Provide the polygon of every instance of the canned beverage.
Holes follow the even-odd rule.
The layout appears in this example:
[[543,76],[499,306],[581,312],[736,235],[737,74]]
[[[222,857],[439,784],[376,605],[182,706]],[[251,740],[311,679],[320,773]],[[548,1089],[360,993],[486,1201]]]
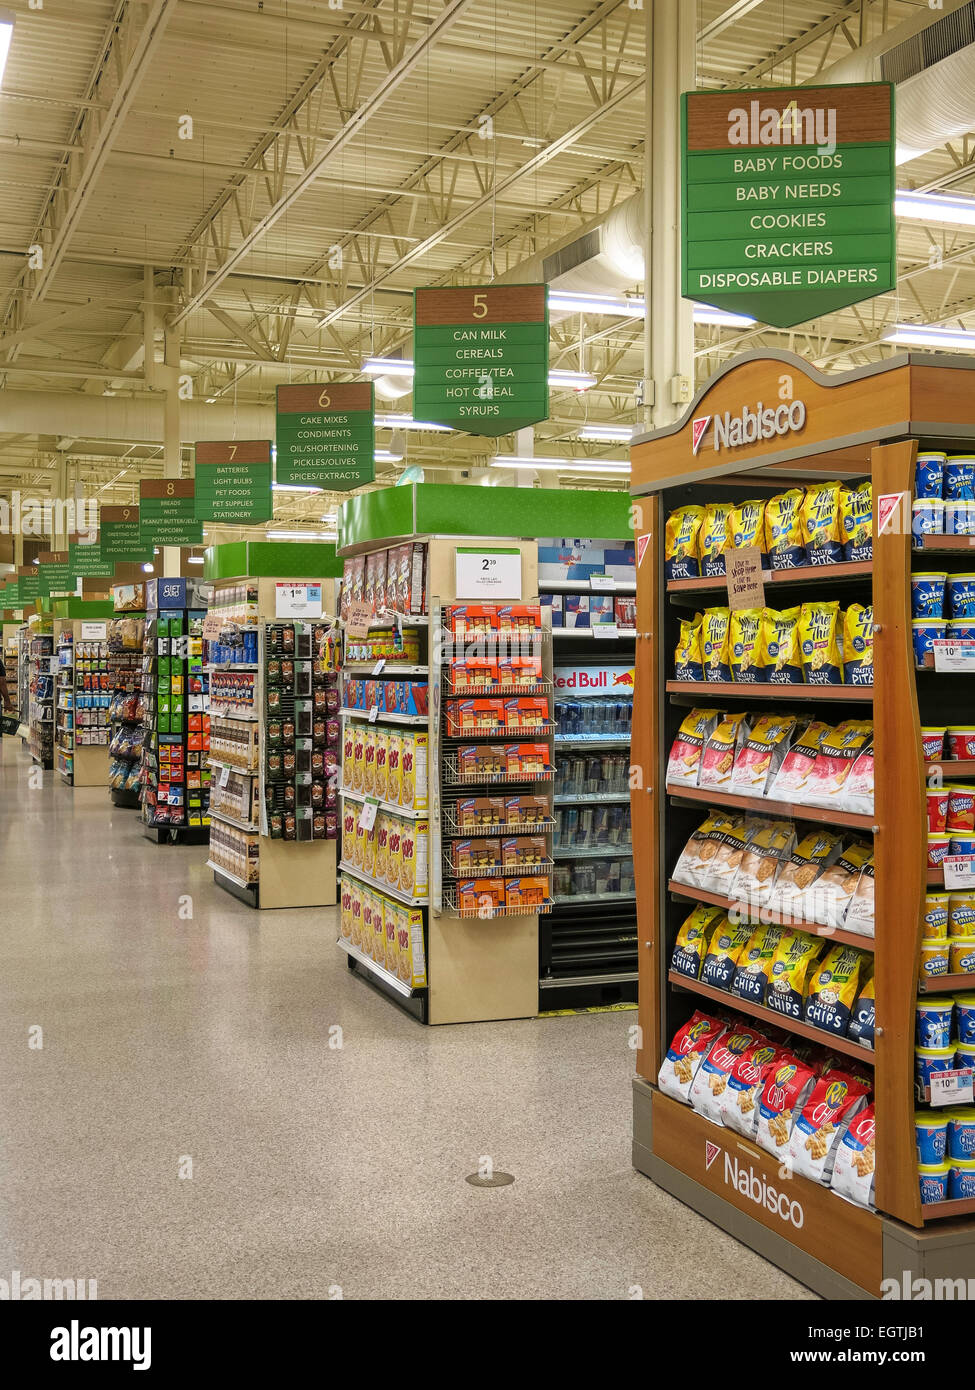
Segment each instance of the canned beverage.
[[586,767],[586,792],[590,794],[598,794],[602,789],[602,760],[598,757],[587,758]]
[[574,795],[584,795],[587,791],[587,760],[583,757],[577,757],[572,759],[571,781]]
[[562,808],[556,808],[554,814],[553,847],[558,847],[561,840],[563,816],[563,812]]
[[616,777],[616,766],[617,760],[611,755],[603,755],[600,760],[600,769],[601,791],[608,793],[614,790]]
[[556,864],[553,877],[555,898],[571,897],[573,891],[572,872],[570,864]]
[[578,835],[575,843],[578,848],[588,847],[592,843],[593,820],[593,808],[584,807],[579,809],[578,822]]
[[611,807],[603,805],[593,808],[593,842],[598,845],[604,845],[610,843]]
[[593,868],[595,879],[595,891],[600,894],[610,892],[610,888],[612,861],[599,859],[593,862]]
[[618,874],[618,886],[612,890],[622,893],[632,893],[634,889],[633,863],[630,858],[615,861]]
[[583,862],[574,865],[572,871],[573,891],[576,896],[594,896],[596,891],[594,870],[592,864]]
[[562,844],[574,847],[578,841],[579,819],[579,810],[574,807],[566,807],[564,813],[562,828]]

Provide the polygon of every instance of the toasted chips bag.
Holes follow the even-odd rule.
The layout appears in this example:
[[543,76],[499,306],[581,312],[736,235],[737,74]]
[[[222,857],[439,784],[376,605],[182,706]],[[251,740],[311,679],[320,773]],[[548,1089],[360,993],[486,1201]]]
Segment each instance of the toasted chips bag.
[[873,559],[873,508],[872,483],[868,480],[860,484],[842,487],[841,494],[842,535],[845,561],[867,561]]
[[703,618],[701,641],[705,679],[709,682],[721,682],[730,683],[732,679],[730,656],[730,610],[725,608],[706,609]]
[[769,981],[769,974],[777,947],[783,935],[783,928],[775,926],[758,926],[739,954],[739,962],[732,981],[731,994],[756,1004],[764,1004]]
[[799,629],[801,609],[795,608],[781,611],[765,608],[762,617],[762,644],[765,666],[765,678],[768,683],[787,685],[804,683],[803,665]]
[[860,977],[865,961],[864,954],[852,946],[838,945],[831,949],[820,967],[812,975],[804,1013],[804,1021],[810,1026],[820,1028],[837,1036],[845,1036],[858,992]]
[[808,486],[802,508],[803,532],[808,563],[812,565],[823,565],[835,563],[843,559],[843,542],[840,507],[841,483],[837,481]]
[[732,611],[730,622],[731,663],[733,680],[737,683],[764,683],[767,678],[762,649],[762,609],[756,609]]
[[840,806],[847,782],[860,755],[873,743],[873,724],[869,721],[848,720],[842,723],[822,740],[804,798],[804,804],[828,808]]
[[802,518],[804,494],[800,489],[794,489],[769,500],[766,505],[766,525],[767,547],[772,569],[777,570],[805,567],[807,563]]
[[701,974],[702,966],[715,927],[723,915],[719,908],[699,904],[693,910],[679,929],[671,959],[671,970],[689,978],[698,979]]
[[660,1090],[675,1099],[686,1103],[692,1082],[700,1065],[716,1038],[726,1031],[726,1024],[697,1010],[688,1022],[674,1035],[657,1077]]
[[801,805],[805,802],[809,781],[823,738],[832,731],[831,726],[821,722],[811,722],[792,745],[774,776],[768,791],[769,799]]
[[730,503],[710,503],[706,506],[700,534],[700,547],[701,573],[706,577],[722,577],[725,573],[725,553],[729,545],[728,522],[732,507]]
[[701,683],[704,679],[702,645],[702,634],[703,614],[696,614],[693,618],[680,621],[680,637],[675,656],[675,680]]
[[742,816],[712,834],[710,838],[715,847],[712,853],[709,846],[705,847],[704,864],[700,877],[700,888],[710,892],[730,896],[746,850],[751,831],[747,820]]
[[872,846],[861,842],[854,842],[842,851],[835,860],[802,896],[797,906],[804,920],[840,929],[844,924],[849,906],[858,886],[862,870],[872,857]]
[[874,627],[873,608],[853,603],[843,616],[843,658],[844,684],[856,686],[874,686]]
[[862,987],[849,1024],[847,1036],[852,1040],[859,1042],[865,1047],[872,1049],[874,1045],[875,1025],[875,982],[872,974],[870,978]]
[[715,709],[693,709],[683,720],[669,754],[667,773],[667,783],[671,785],[697,787],[699,780],[701,759],[704,746],[722,718],[722,712]]
[[727,813],[712,810],[702,824],[691,835],[674,868],[672,875],[674,881],[686,886],[703,887],[702,880],[717,852],[719,842],[717,837],[734,826],[735,822]]
[[868,936],[875,936],[875,863],[872,857],[864,864],[856,890],[847,910],[845,925],[846,930]]
[[777,947],[770,971],[766,1007],[784,1016],[798,1021],[802,1019],[808,972],[825,948],[826,943],[822,939],[800,931],[784,934]]
[[731,506],[728,517],[728,549],[738,549],[756,547],[761,551],[763,568],[768,566],[765,517],[766,504],[764,500],[752,500]]
[[828,1182],[832,1174],[837,1144],[855,1114],[866,1106],[869,1088],[852,1075],[843,1071],[835,1070],[818,1081],[795,1124],[790,1140],[790,1165],[794,1171],[814,1181]]
[[766,905],[772,894],[779,871],[791,853],[795,842],[795,827],[791,821],[781,820],[767,822],[759,820],[753,824],[749,840],[741,861],[740,867],[729,896],[733,898],[741,911],[757,918],[761,907]]
[[842,675],[837,634],[839,618],[839,602],[803,604],[800,615],[800,638],[805,682],[814,685],[842,685]]
[[733,770],[731,790],[733,794],[754,797],[764,797],[788,752],[789,742],[796,725],[796,717],[788,715],[761,715],[754,722],[746,739],[737,756]]
[[668,580],[700,578],[700,556],[699,543],[701,527],[704,516],[704,508],[699,506],[685,506],[673,512],[667,520],[665,538],[665,573]]
[[736,756],[748,734],[747,714],[726,714],[710,735],[703,751],[698,785],[702,788],[729,791]]
[[721,1098],[727,1086],[730,1074],[740,1058],[752,1051],[757,1044],[764,1039],[755,1027],[742,1023],[735,1023],[713,1043],[694,1079],[689,1094],[689,1100],[694,1109],[717,1124],[721,1124]]
[[701,972],[701,981],[715,988],[729,990],[742,948],[746,945],[754,931],[754,924],[746,922],[733,925],[725,914],[714,925]]
[[840,852],[842,841],[839,835],[825,829],[812,830],[798,843],[789,860],[782,868],[768,903],[770,910],[790,916],[792,920],[802,920],[802,915],[797,906],[798,901],[832,863]]

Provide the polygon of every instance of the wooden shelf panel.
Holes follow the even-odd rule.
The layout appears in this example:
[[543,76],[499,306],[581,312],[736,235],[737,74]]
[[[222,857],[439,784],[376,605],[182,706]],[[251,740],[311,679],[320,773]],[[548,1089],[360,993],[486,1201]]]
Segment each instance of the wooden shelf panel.
[[953,777],[966,778],[975,778],[975,759],[969,760],[940,759],[926,763],[927,772],[929,776],[936,768],[940,772],[944,781],[949,782]]
[[975,1215],[975,1199],[949,1200],[939,1203],[926,1204],[922,1205],[922,1217],[926,1223],[934,1221]]
[[975,552],[975,536],[932,535],[923,537],[921,551],[916,553],[952,554],[956,553]]
[[858,1044],[795,1020],[767,1008],[742,1000],[729,992],[721,990],[669,970],[667,977],[670,983],[698,994],[755,1019],[818,1043],[827,1050],[840,1052],[858,1059],[870,1066],[874,1065],[874,1052]]
[[800,685],[772,685],[764,683],[688,682],[670,680],[666,682],[666,693],[692,695],[698,698],[734,698],[751,699],[817,701],[872,703],[874,698],[874,687]]
[[875,817],[826,809],[773,801],[765,798],[751,797],[712,791],[708,789],[679,787],[668,784],[666,789],[669,796],[675,799],[683,799],[722,807],[752,811],[771,816],[777,816],[862,830],[867,833],[873,833],[876,825]]
[[[790,570],[767,570],[763,572],[765,586],[789,584],[821,583],[825,580],[871,578],[873,573],[873,561],[859,562],[842,562],[821,566],[807,566]],[[668,581],[666,587],[668,593],[702,592],[726,589],[726,578],[722,576],[707,578],[697,578]]]
[[[825,937],[832,941],[870,951],[875,950],[875,938],[796,919],[760,908],[762,920],[770,925],[780,925],[812,935]],[[670,879],[667,889],[677,896],[696,902],[704,903],[727,910],[741,905],[724,896],[701,890]]]
[[926,976],[919,978],[918,989],[919,994],[936,995],[947,993],[971,991],[975,994],[975,974],[954,974],[956,975]]

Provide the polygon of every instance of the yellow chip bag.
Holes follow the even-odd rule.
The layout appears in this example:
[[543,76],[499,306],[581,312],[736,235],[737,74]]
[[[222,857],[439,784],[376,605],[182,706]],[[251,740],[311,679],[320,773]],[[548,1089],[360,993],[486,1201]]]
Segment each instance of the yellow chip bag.
[[702,650],[705,680],[709,682],[732,682],[732,675],[730,657],[730,610],[726,608],[707,609],[703,616],[702,635]]
[[730,620],[730,657],[733,680],[737,683],[765,682],[766,670],[762,648],[762,608],[733,611]]
[[703,964],[715,926],[724,915],[719,908],[705,905],[697,905],[682,925],[678,933],[671,959],[671,969],[684,976],[696,979],[700,977]]
[[843,630],[844,635],[843,654],[844,683],[849,685],[870,686],[874,685],[874,629],[873,608],[853,603],[844,615]]
[[706,577],[721,577],[726,573],[724,556],[729,544],[728,529],[728,521],[732,508],[731,503],[709,503],[706,507],[700,535],[700,548],[701,574]]
[[680,635],[675,658],[675,680],[702,683],[704,678],[702,647],[702,636],[703,614],[696,614],[693,619],[682,620],[680,626]]
[[807,1024],[838,1036],[845,1036],[850,1022],[851,1014],[858,992],[859,981],[866,958],[857,948],[838,944],[831,949],[822,964],[812,975],[804,1012],[804,1020]]
[[675,510],[667,519],[665,539],[665,573],[668,580],[700,578],[700,553],[699,544],[701,527],[704,516],[704,507],[691,505]]
[[799,623],[802,658],[806,683],[813,685],[841,685],[842,679],[837,632],[839,617],[839,601],[807,604],[802,606]]
[[766,670],[765,678],[768,683],[784,685],[803,684],[803,667],[799,633],[800,608],[794,608],[780,611],[766,608],[763,612],[762,623],[762,646]]
[[764,1003],[773,959],[784,932],[780,926],[759,926],[740,951],[738,963],[731,986],[731,993],[739,997],[760,1005]]
[[730,509],[728,517],[728,536],[729,548],[734,549],[757,547],[762,553],[763,568],[767,563],[765,510],[766,506],[765,500],[751,500],[734,505]]
[[771,967],[766,1007],[787,1017],[798,1021],[802,1020],[808,972],[821,955],[827,944],[823,939],[798,931],[789,933],[780,940]]
[[866,561],[873,558],[873,510],[872,483],[868,480],[858,485],[846,486],[841,489],[841,514],[844,557],[848,561]]
[[841,484],[837,481],[808,486],[802,509],[803,530],[808,563],[812,565],[823,565],[835,563],[843,559],[843,545],[840,506]]
[[801,568],[807,565],[802,519],[804,493],[797,488],[768,500],[766,507],[766,528],[767,548],[773,570]]
[[724,913],[714,926],[700,976],[701,980],[715,988],[729,990],[743,948],[750,939],[754,931],[754,924],[747,922],[733,925]]

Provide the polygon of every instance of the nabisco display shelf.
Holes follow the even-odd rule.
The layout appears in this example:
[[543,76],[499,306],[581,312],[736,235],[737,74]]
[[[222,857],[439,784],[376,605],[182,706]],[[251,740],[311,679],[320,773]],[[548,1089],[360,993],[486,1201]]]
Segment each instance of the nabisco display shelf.
[[[944,873],[928,863],[928,780],[972,777],[970,760],[925,759],[921,727],[970,724],[975,676],[916,669],[911,571],[964,570],[970,537],[911,535],[918,452],[970,455],[975,449],[975,363],[910,354],[848,374],[826,376],[789,353],[736,359],[706,385],[679,423],[633,441],[631,489],[637,516],[637,647],[633,747],[632,822],[639,930],[639,1048],[634,1092],[634,1166],[826,1297],[878,1298],[885,1277],[964,1275],[975,1258],[975,1200],[922,1201],[914,1112],[931,1090],[914,1091],[918,1000],[975,986],[975,974],[924,978],[919,965],[927,893],[944,886]],[[731,1053],[748,1032],[792,1051],[820,1077],[855,1078],[863,1122],[849,1134],[860,1180],[856,1203],[804,1174],[795,1125],[809,1092],[781,1116],[762,1071],[755,1101],[786,1147],[773,1154],[747,1125],[739,1134],[676,1099],[669,1072],[696,1077],[697,1055],[679,1047],[660,1077],[672,1041],[696,1013],[720,1020]],[[873,756],[873,803],[845,796],[772,793],[774,769],[757,795],[728,780],[738,729],[779,720],[828,756],[838,741]],[[737,969],[708,976],[703,947],[674,949],[689,913],[722,911],[742,930],[776,931],[809,957],[808,984],[793,1006],[768,981],[769,967],[747,955],[741,995],[729,992]],[[823,916],[804,885],[791,903],[814,902],[807,912],[776,911],[778,884],[818,882],[813,844],[829,847],[837,883],[855,862],[858,888],[871,873],[872,920],[847,911]],[[873,1048],[829,967],[843,951],[873,988]],[[748,424],[768,402],[795,403],[784,432],[762,439]],[[754,859],[768,867],[774,887],[763,899],[740,901],[741,866]],[[731,513],[730,544],[754,547],[724,576],[720,518]],[[852,530],[834,530],[833,483],[845,487]],[[835,656],[829,643],[845,615],[863,634]],[[732,731],[727,763],[711,759],[713,728]],[[781,859],[761,858],[761,830],[791,846]],[[873,639],[873,685],[859,667]],[[686,728],[706,729],[696,754]],[[682,724],[681,743],[683,764],[669,761]],[[805,1150],[816,1155],[821,1132],[814,1130]],[[760,849],[735,858],[741,843]]]

